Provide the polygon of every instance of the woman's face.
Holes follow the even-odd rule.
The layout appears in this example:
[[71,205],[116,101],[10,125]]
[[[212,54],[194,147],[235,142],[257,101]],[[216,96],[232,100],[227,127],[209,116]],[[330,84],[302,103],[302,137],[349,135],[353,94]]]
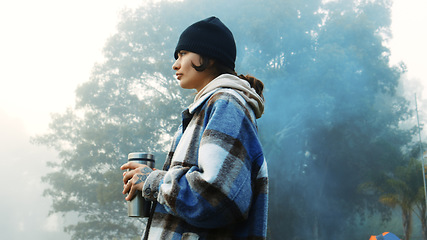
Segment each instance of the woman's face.
[[181,50],[178,54],[178,58],[175,62],[172,67],[176,72],[177,79],[180,81],[180,86],[185,89],[196,89],[198,93],[204,86],[205,86],[214,78],[210,75],[208,69],[201,72],[196,71],[192,65],[200,66],[201,62],[200,63],[201,59],[200,55],[192,52],[186,51]]

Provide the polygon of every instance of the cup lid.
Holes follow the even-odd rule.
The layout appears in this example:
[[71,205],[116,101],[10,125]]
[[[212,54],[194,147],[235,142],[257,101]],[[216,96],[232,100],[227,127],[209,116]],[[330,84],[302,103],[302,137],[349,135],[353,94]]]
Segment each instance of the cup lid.
[[147,153],[143,152],[133,152],[128,154],[128,160],[154,160],[154,155],[152,154]]

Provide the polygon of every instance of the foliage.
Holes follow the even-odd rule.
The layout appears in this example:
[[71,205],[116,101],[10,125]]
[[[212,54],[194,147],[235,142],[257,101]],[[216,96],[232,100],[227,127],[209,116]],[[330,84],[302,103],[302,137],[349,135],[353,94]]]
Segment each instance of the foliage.
[[236,69],[239,73],[250,73],[265,82],[266,114],[259,121],[260,134],[269,163],[271,187],[270,192],[269,237],[273,239],[287,238],[320,239],[338,238],[345,235],[345,223],[368,209],[372,212],[381,211],[386,218],[389,212],[372,197],[357,192],[359,184],[377,176],[378,170],[391,171],[401,163],[401,149],[411,140],[411,132],[399,129],[399,124],[410,116],[406,100],[399,95],[397,90],[400,76],[404,69],[387,65],[390,52],[382,43],[388,38],[390,19],[390,2],[386,0],[370,1],[280,1],[276,0],[228,1],[187,0],[178,2],[150,2],[135,10],[124,11],[116,33],[109,40],[104,48],[105,61],[96,65],[89,80],[78,88],[76,106],[60,114],[53,114],[49,132],[34,139],[37,143],[50,146],[59,151],[60,163],[51,163],[52,172],[43,178],[50,186],[44,193],[53,199],[52,212],[68,213],[77,212],[81,217],[78,223],[67,227],[74,239],[111,239],[118,236],[123,240],[142,233],[137,221],[126,216],[125,203],[121,194],[121,173],[118,167],[126,161],[127,153],[140,150],[156,153],[157,164],[161,164],[172,134],[179,121],[180,112],[190,103],[191,94],[180,89],[172,77],[173,50],[180,33],[189,24],[214,14],[230,27],[236,39],[238,50]]
[[118,33],[110,38],[104,50],[106,61],[94,67],[90,80],[80,86],[76,92],[77,103],[75,109],[68,109],[65,113],[53,115],[49,133],[35,138],[36,142],[50,146],[58,150],[61,163],[50,163],[54,171],[42,179],[51,185],[44,193],[53,199],[52,212],[68,213],[77,211],[81,220],[75,225],[68,226],[64,229],[71,233],[74,239],[111,239],[118,236],[122,239],[141,235],[142,227],[137,221],[127,218],[124,197],[121,193],[122,185],[122,174],[118,167],[126,161],[128,153],[138,151],[152,152],[156,155],[159,165],[165,157],[169,138],[179,123],[177,119],[180,111],[184,106],[185,94],[181,92],[177,84],[169,79],[170,71],[162,66],[170,66],[170,54],[173,45],[170,38],[169,29],[156,33],[155,29],[160,27],[162,19],[159,8],[153,7],[150,11],[153,15],[148,17],[139,12],[131,12],[123,13],[123,19],[118,28]]
[[[284,65],[285,81],[278,79],[270,84],[269,93],[265,97],[271,102],[267,111],[281,117],[266,118],[265,126],[275,126],[261,129],[269,159],[276,159],[270,162],[272,184],[271,188],[272,208],[276,210],[270,214],[270,226],[283,234],[296,235],[303,239],[340,239],[347,229],[346,221],[350,220],[357,214],[364,214],[365,207],[374,211],[381,210],[386,220],[390,212],[371,198],[357,191],[359,184],[370,178],[375,178],[378,171],[392,171],[394,167],[401,164],[402,154],[400,149],[410,141],[411,133],[399,129],[399,122],[409,116],[406,100],[396,94],[401,69],[390,67],[388,63],[389,50],[383,46],[383,37],[381,31],[387,32],[389,3],[385,1],[350,3],[341,1],[330,3],[322,7],[318,14],[324,13],[320,26],[310,31],[314,38],[310,51],[302,46],[291,50],[293,54],[289,61],[294,57],[304,59]],[[272,219],[285,218],[286,225]]]
[[422,223],[425,218],[426,210],[426,205],[422,169],[423,167],[420,161],[419,161],[411,157],[406,166],[400,166],[396,168],[393,174],[380,173],[382,181],[372,182],[367,182],[361,185],[365,191],[371,189],[380,193],[379,200],[382,203],[393,208],[398,207],[402,210],[402,221],[405,237],[404,239],[409,240],[412,233],[412,213],[415,213],[420,219]]

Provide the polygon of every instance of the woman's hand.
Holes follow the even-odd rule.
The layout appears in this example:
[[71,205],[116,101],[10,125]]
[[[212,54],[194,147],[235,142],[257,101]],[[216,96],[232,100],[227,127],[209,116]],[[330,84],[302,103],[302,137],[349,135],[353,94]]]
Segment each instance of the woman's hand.
[[137,190],[141,191],[148,176],[153,170],[149,167],[147,165],[141,164],[135,162],[129,161],[129,162],[125,164],[120,167],[121,170],[125,170],[129,169],[131,171],[127,171],[123,173],[123,180],[124,184],[123,189],[123,194],[129,193],[125,200],[130,201]]

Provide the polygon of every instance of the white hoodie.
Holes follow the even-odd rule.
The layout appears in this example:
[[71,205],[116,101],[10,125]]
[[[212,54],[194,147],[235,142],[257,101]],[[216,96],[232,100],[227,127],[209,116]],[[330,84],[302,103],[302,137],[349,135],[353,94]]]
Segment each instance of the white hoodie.
[[242,96],[248,103],[252,108],[255,114],[256,118],[260,118],[264,112],[264,100],[256,93],[255,89],[251,87],[249,82],[231,74],[222,74],[208,83],[203,89],[198,92],[194,99],[194,103],[207,93],[218,88],[230,88],[234,90]]

